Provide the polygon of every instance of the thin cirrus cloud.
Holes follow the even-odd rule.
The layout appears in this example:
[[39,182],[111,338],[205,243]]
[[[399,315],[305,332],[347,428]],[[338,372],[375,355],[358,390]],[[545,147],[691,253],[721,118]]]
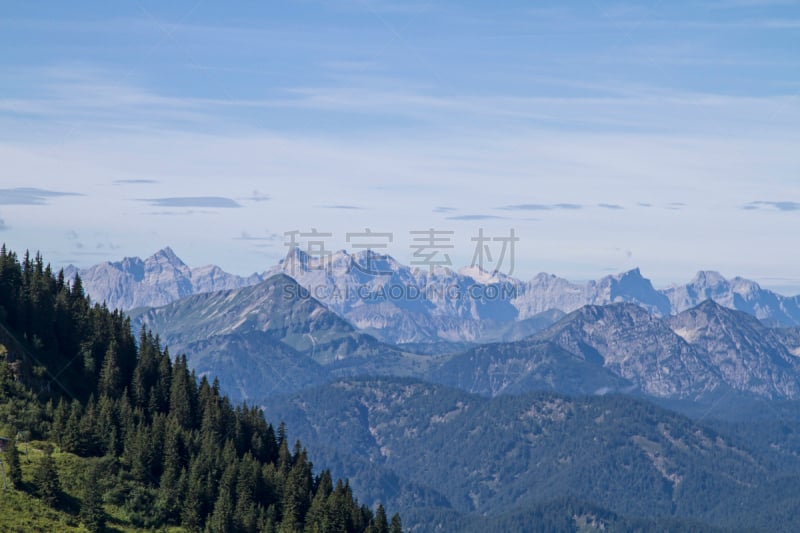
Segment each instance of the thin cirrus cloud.
[[597,206],[604,209],[613,210],[622,210],[625,208],[622,206],[617,204],[603,203],[598,203]]
[[149,213],[150,215],[159,216],[181,216],[204,215],[219,215],[219,213],[215,211],[203,210],[196,210],[191,209],[183,211],[154,211]]
[[69,196],[84,196],[80,193],[57,191],[44,189],[24,187],[18,187],[16,188],[0,189],[0,205],[46,205],[50,198]]
[[786,201],[754,201],[740,207],[745,210],[756,210],[764,208],[770,208],[781,211],[787,212],[796,211],[800,211],[800,202]]
[[272,233],[265,236],[261,236],[253,235],[245,231],[242,231],[239,236],[234,238],[235,240],[254,241],[266,241],[271,242],[280,241],[282,238],[279,234]]
[[148,179],[119,179],[117,180],[113,180],[113,184],[117,185],[134,184],[156,184],[160,182],[158,180]]
[[453,207],[445,206],[438,206],[433,209],[434,214],[435,213],[449,213],[457,211],[457,209]]
[[140,201],[146,202],[155,207],[178,207],[201,208],[236,208],[243,207],[239,203],[232,199],[224,197],[208,196],[200,197],[171,197],[161,198],[141,199]]
[[476,221],[483,220],[501,219],[505,219],[506,217],[497,216],[493,215],[473,214],[467,214],[465,215],[461,215],[446,217],[447,220]]
[[365,209],[359,206],[344,204],[332,204],[330,205],[317,205],[318,208],[328,209],[343,210],[362,210]]
[[499,207],[498,209],[513,211],[537,211],[556,210],[560,209],[567,210],[576,210],[581,209],[585,206],[579,204],[567,203],[559,203],[555,204],[516,204]]

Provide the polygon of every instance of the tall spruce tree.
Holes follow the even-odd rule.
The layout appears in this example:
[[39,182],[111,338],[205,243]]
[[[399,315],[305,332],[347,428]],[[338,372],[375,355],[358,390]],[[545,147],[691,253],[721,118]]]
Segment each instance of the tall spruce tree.
[[98,387],[100,395],[106,395],[112,398],[117,398],[121,392],[122,377],[118,355],[118,346],[116,341],[112,340],[109,345],[105,355],[100,375]]
[[33,476],[34,483],[36,487],[36,492],[39,498],[47,505],[54,508],[59,502],[60,498],[61,488],[56,466],[50,449],[46,449],[44,455],[39,461],[34,471]]
[[81,503],[80,516],[81,521],[88,530],[93,533],[104,531],[106,522],[106,515],[103,506],[103,501],[102,492],[99,484],[100,478],[100,467],[96,465],[89,469],[85,482],[83,499]]
[[22,485],[22,473],[19,456],[16,444],[16,438],[13,438],[9,444],[5,452],[5,460],[6,474],[10,485],[14,488],[20,488]]
[[384,508],[382,504],[379,504],[376,511],[374,520],[373,531],[376,533],[389,533],[389,526],[386,513]]

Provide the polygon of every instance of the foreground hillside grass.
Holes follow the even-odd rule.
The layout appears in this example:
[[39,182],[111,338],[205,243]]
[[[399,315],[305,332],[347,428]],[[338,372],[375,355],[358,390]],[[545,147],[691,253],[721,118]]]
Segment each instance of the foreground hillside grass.
[[[84,499],[85,481],[85,473],[89,471],[97,459],[82,458],[60,450],[52,442],[34,441],[27,445],[23,442],[16,447],[20,456],[23,476],[22,486],[18,489],[8,488],[0,494],[0,532],[40,532],[44,533],[63,532],[89,532],[80,519],[79,512]],[[43,457],[46,446],[54,449],[52,455],[55,462],[61,487],[60,502],[56,508],[49,507],[36,497],[33,476],[34,470]],[[131,521],[125,510],[118,506],[105,502],[103,506],[108,518],[105,530],[112,533],[151,531],[151,529],[136,527]],[[175,533],[185,531],[180,526],[158,529],[166,533]],[[109,484],[107,479],[102,485]]]

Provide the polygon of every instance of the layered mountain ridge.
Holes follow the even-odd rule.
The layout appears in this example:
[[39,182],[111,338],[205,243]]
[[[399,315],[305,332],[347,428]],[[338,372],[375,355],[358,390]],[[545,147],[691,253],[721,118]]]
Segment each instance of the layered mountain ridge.
[[64,273],[70,278],[79,272],[85,290],[94,300],[125,311],[140,307],[158,307],[190,295],[252,286],[280,273],[292,277],[311,295],[359,329],[383,341],[396,344],[444,342],[477,343],[518,340],[536,331],[530,324],[542,325],[542,313],[569,313],[583,306],[625,302],[637,304],[656,316],[676,315],[709,299],[729,308],[745,312],[772,326],[800,326],[800,296],[787,297],[762,288],[755,282],[736,277],[729,280],[713,271],[701,271],[688,284],[659,290],[636,269],[583,284],[577,284],[551,274],[541,273],[526,281],[484,271],[475,266],[456,271],[438,266],[432,271],[405,266],[391,257],[368,250],[352,254],[341,250],[323,258],[313,257],[295,248],[278,264],[259,274],[243,277],[227,273],[215,265],[190,269],[168,246],[147,259],[126,258],[118,262],[106,262],[85,269],[67,268]]

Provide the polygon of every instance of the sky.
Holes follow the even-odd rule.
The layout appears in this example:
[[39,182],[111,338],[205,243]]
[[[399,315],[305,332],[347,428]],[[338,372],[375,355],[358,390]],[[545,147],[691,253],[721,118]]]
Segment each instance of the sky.
[[800,0],[590,1],[560,2],[457,2],[433,0],[135,1],[4,1],[0,14],[0,240],[15,250],[38,250],[55,266],[86,266],[127,256],[145,257],[168,245],[192,267],[213,263],[239,275],[263,271],[285,255],[292,231],[302,248],[320,242],[330,250],[366,245],[354,233],[392,234],[371,243],[407,264],[430,253],[418,231],[437,231],[437,257],[459,267],[472,263],[481,231],[496,263],[503,238],[515,234],[515,260],[498,268],[526,280],[543,271],[579,281],[637,268],[657,286],[688,282],[699,269],[747,277],[783,293],[800,294],[800,48]]

